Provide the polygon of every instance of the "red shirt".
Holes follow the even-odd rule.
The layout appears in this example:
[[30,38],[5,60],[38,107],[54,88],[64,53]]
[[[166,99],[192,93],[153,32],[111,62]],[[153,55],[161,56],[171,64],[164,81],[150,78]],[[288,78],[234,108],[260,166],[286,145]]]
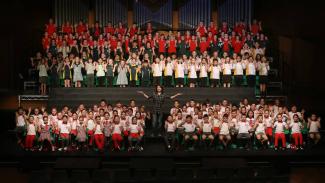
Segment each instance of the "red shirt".
[[105,34],[110,33],[112,36],[115,32],[115,29],[112,27],[105,27]]
[[98,45],[101,47],[104,46],[105,40],[103,39],[99,39],[98,41]]
[[129,49],[129,39],[126,39],[124,42],[125,48],[125,52],[128,53],[129,51],[128,47]]
[[163,39],[159,39],[158,42],[158,47],[159,53],[164,53],[165,51],[166,41]]
[[42,44],[44,49],[47,49],[48,48],[50,43],[50,39],[48,37],[44,37],[42,40]]
[[176,40],[170,40],[169,42],[168,53],[176,53]]
[[234,49],[234,52],[238,54],[239,53],[240,53],[242,46],[242,42],[240,41],[235,41],[233,45],[232,45]]
[[208,31],[212,33],[214,35],[218,34],[217,33],[217,27],[215,26],[209,26]]
[[235,32],[240,35],[242,34],[242,32],[245,28],[245,26],[243,25],[237,25],[235,28]]
[[67,42],[69,46],[73,45],[74,40],[72,38],[69,38],[68,37]]
[[203,37],[205,34],[205,27],[204,26],[200,26],[198,29],[198,33],[199,32],[201,37]]
[[78,25],[76,28],[77,33],[80,35],[84,32],[86,31],[86,26],[84,25]]
[[131,27],[129,33],[130,33],[130,37],[132,37],[136,34],[137,30],[137,28],[135,28]]
[[94,27],[94,34],[97,38],[99,36],[101,31],[100,32],[100,27]]
[[200,52],[203,53],[205,51],[207,51],[207,49],[209,46],[209,42],[205,41],[203,42],[202,40],[200,43]]
[[222,32],[227,33],[228,31],[228,27],[225,25],[226,26],[222,26]]
[[189,48],[190,52],[196,51],[196,46],[197,48],[196,41],[190,40],[189,43]]
[[72,33],[72,30],[73,32],[72,26],[63,26],[62,30],[64,32],[62,33],[68,34]]
[[259,25],[257,24],[252,24],[251,29],[251,33],[252,31],[253,35],[256,35],[260,30]]
[[124,35],[125,33],[125,28],[121,27],[120,27],[118,28],[117,28],[116,32],[118,32],[118,34]]
[[114,50],[117,48],[117,42],[119,42],[115,39],[111,39],[110,41],[111,49]]
[[230,48],[230,44],[229,40],[223,40],[223,44],[224,42],[223,47],[223,51],[225,52],[229,52]]
[[51,36],[52,36],[53,33],[56,32],[56,28],[55,24],[48,24],[46,27],[46,31],[50,37]]

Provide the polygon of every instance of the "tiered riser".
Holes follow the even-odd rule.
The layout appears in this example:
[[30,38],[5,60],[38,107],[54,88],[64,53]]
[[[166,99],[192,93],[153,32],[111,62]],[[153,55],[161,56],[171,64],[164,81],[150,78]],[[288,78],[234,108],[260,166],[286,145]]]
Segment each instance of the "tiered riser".
[[[52,90],[50,95],[49,104],[49,108],[54,106],[59,107],[66,105],[70,107],[76,107],[82,103],[89,107],[95,104],[98,104],[101,99],[105,99],[109,104],[115,104],[118,100],[124,104],[129,104],[130,100],[135,98],[137,105],[145,105],[149,110],[152,106],[152,102],[143,97],[142,95],[137,93],[137,91],[143,91],[149,95],[153,94],[154,88],[132,88],[127,88],[57,88]],[[165,88],[165,93],[168,95],[173,95],[179,92],[184,94],[176,98],[183,104],[191,99],[203,102],[208,98],[212,103],[219,102],[224,99],[229,99],[232,103],[237,104],[244,98],[247,98],[251,101],[255,101],[255,93],[253,88],[249,88],[243,87],[245,88]],[[173,100],[166,100],[164,106],[164,111],[169,111],[173,103]]]

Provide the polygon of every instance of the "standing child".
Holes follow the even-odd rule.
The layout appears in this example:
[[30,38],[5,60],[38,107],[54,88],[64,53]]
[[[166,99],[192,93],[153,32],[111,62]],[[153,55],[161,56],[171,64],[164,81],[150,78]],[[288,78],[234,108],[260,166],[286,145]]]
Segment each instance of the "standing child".
[[96,67],[94,63],[93,62],[92,58],[89,58],[87,62],[85,64],[85,68],[87,75],[87,87],[94,87],[94,72]]
[[76,57],[73,61],[71,66],[73,70],[73,82],[75,82],[75,87],[77,88],[81,87],[81,83],[83,80],[82,72],[81,71],[83,67],[84,69],[84,64],[81,62],[80,61],[79,57]]
[[42,59],[40,64],[39,64],[37,68],[39,71],[39,81],[41,85],[40,86],[40,91],[41,95],[46,95],[46,88],[48,76],[47,72],[49,69],[49,67],[47,61],[44,59]]
[[309,129],[309,136],[312,141],[313,141],[314,145],[317,145],[321,137],[319,130],[321,127],[320,120],[322,119],[319,117],[317,118],[316,114],[312,114],[310,118],[308,118],[308,122],[307,126]]
[[207,87],[208,81],[208,71],[209,67],[207,61],[207,59],[206,58],[202,58],[201,63],[199,65],[199,69],[200,75],[199,73],[200,82],[200,86],[203,87]]
[[172,83],[173,69],[173,64],[170,57],[167,57],[166,62],[164,65],[163,69],[164,71],[164,81],[165,87],[172,87]]
[[219,87],[220,77],[221,68],[219,64],[218,65],[218,61],[217,59],[213,59],[213,63],[210,67],[209,69],[210,75],[210,86],[213,87]]
[[223,74],[223,87],[225,87],[229,88],[231,84],[232,80],[231,73],[232,68],[232,64],[230,62],[230,57],[226,57],[225,61],[222,66]]
[[266,131],[265,132],[269,140],[268,144],[269,143],[270,144],[271,143],[272,145],[273,133],[273,121],[271,115],[270,117],[270,113],[269,110],[265,110],[263,116],[263,121],[266,127]]
[[249,87],[255,87],[256,77],[256,66],[255,61],[254,61],[252,56],[251,55],[248,59],[248,63],[246,63],[246,72],[247,82]]
[[191,62],[187,64],[187,68],[188,76],[189,87],[191,88],[195,87],[195,86],[197,82],[197,72],[199,69],[198,64],[197,66],[195,58],[193,58],[189,61]]
[[71,87],[71,72],[70,61],[68,57],[66,57],[64,62],[63,69],[63,75],[64,83],[64,87]]
[[233,64],[234,75],[235,83],[236,86],[241,86],[243,79],[243,73],[244,67],[245,67],[243,63],[242,64],[241,56],[237,56],[237,57]]
[[162,66],[160,62],[160,59],[159,58],[155,58],[154,62],[151,67],[152,67],[153,77],[153,85],[159,85],[161,84],[162,70]]
[[175,71],[173,72],[175,73],[176,87],[183,87],[184,85],[185,68],[185,67],[182,59],[178,59],[180,60],[176,61],[174,68]]
[[105,85],[105,66],[102,59],[101,58],[98,61],[97,65],[96,63],[96,72],[97,70],[96,74],[98,82],[98,86],[100,87],[104,87]]
[[127,77],[128,67],[123,59],[118,65],[118,67],[116,64],[114,70],[118,72],[117,81],[116,80],[116,85],[119,85],[121,87],[126,87],[127,84],[128,86],[128,81]]
[[114,64],[113,59],[108,59],[108,63],[106,65],[106,71],[105,69],[106,73],[107,85],[109,87],[113,87],[114,73]]
[[269,63],[267,61],[265,56],[263,56],[260,63],[258,65],[259,77],[260,91],[260,95],[262,96],[266,96],[266,86],[268,82],[268,71],[270,70]]

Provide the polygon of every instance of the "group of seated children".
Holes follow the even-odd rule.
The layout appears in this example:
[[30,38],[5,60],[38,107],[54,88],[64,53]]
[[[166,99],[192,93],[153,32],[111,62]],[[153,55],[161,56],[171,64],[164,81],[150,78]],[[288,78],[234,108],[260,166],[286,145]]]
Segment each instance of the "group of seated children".
[[253,147],[258,148],[270,148],[274,147],[275,150],[282,149],[291,148],[295,150],[302,150],[306,145],[307,139],[312,146],[318,144],[320,137],[320,118],[313,114],[309,117],[305,119],[305,111],[298,112],[296,106],[292,106],[291,110],[284,106],[280,106],[277,99],[274,104],[266,104],[263,98],[256,104],[249,104],[246,98],[238,106],[232,105],[226,100],[216,104],[206,103],[199,103],[192,100],[181,106],[178,101],[175,101],[174,106],[171,111],[165,122],[165,128],[166,134],[165,139],[166,145],[169,150],[174,150],[183,147],[188,150],[194,149],[196,147],[200,147],[206,149],[215,148],[213,147],[225,148],[237,146],[241,148],[249,149]]
[[56,108],[52,108],[49,112],[43,107],[40,111],[37,107],[33,111],[30,107],[27,113],[20,107],[16,114],[16,120],[18,143],[27,150],[48,150],[53,151],[57,150],[61,151],[74,150],[89,150],[94,149],[102,152],[105,148],[115,150],[119,150],[122,148],[128,148],[129,151],[143,151],[142,138],[144,134],[145,124],[146,118],[150,118],[145,110],[144,106],[137,107],[134,100],[131,100],[129,107],[118,102],[114,107],[106,103],[103,99],[99,105],[95,105],[91,108],[87,109],[81,103],[78,108],[74,111],[65,106],[60,112]]

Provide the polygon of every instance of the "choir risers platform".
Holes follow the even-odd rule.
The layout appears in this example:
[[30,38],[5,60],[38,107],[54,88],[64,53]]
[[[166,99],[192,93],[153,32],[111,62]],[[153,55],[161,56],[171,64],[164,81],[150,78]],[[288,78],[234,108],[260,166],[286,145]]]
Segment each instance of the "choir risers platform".
[[[130,99],[135,99],[138,105],[145,105],[149,110],[152,106],[152,102],[149,101],[141,95],[136,92],[142,90],[149,95],[153,94],[154,88],[133,88],[127,87],[129,88],[60,88],[52,89],[50,94],[48,103],[49,107],[61,107],[65,105],[72,107],[76,107],[82,103],[89,107],[94,104],[98,104],[101,99],[107,100],[109,104],[114,104],[118,101],[120,101],[124,104],[129,104]],[[173,95],[179,92],[184,94],[176,98],[183,104],[191,99],[197,100],[202,102],[208,99],[212,102],[218,102],[223,99],[227,99],[236,104],[238,104],[243,98],[247,98],[251,101],[256,101],[255,92],[254,88],[248,88],[245,87],[241,88],[165,88],[165,94],[169,95]],[[172,105],[173,100],[166,100],[164,106],[164,111],[169,111]]]

